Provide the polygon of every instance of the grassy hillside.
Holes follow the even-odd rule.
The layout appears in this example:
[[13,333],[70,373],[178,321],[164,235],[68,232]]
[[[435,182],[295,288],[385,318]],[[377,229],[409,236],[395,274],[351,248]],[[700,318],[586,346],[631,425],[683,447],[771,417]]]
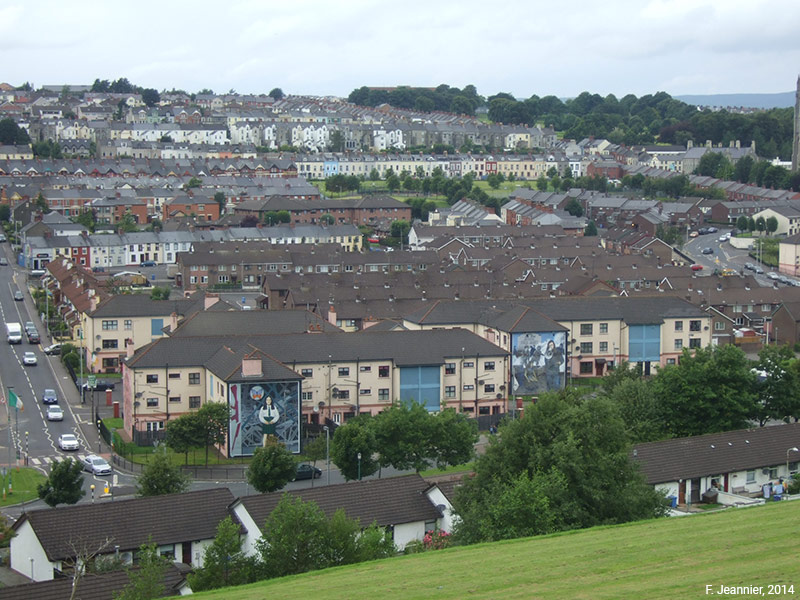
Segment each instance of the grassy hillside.
[[[717,593],[720,585],[731,586],[782,584],[795,586],[793,595],[769,595],[773,598],[800,598],[800,536],[800,500],[746,509],[730,509],[716,513],[599,528],[535,538],[457,548],[326,570],[193,596],[199,599],[243,600],[277,598],[282,600],[373,599],[390,597],[407,599],[518,598],[652,599],[705,597],[707,584]],[[749,594],[723,595],[718,597],[750,598]]]

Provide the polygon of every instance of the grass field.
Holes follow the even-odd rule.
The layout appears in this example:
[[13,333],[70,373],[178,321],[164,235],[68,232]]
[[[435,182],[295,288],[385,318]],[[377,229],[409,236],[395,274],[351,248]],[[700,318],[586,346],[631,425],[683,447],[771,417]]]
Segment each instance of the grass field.
[[[430,599],[444,600],[469,598],[514,599],[542,598],[567,599],[653,599],[706,597],[706,584],[719,593],[719,586],[743,586],[794,585],[794,594],[768,594],[764,587],[763,596],[774,598],[800,598],[800,569],[798,565],[800,517],[800,501],[775,503],[756,508],[736,509],[681,518],[664,519],[539,537],[437,551],[360,564],[195,595],[198,600],[212,598],[231,600],[260,600],[264,598],[332,600],[373,600],[377,598]],[[751,598],[759,595],[743,593],[727,595],[715,593],[716,598]]]
[[[0,472],[0,503],[0,507],[12,505],[38,498],[37,490],[37,486],[47,478],[43,474],[36,470],[31,468],[21,468],[18,472],[14,467],[6,475],[4,481]],[[13,493],[9,495],[7,492],[7,487],[10,479]],[[1,496],[4,489],[6,492],[6,497]]]

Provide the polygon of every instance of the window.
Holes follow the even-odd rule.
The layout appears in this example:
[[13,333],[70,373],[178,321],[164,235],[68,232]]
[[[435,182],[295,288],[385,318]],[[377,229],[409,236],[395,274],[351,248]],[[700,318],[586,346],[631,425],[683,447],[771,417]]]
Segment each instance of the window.
[[444,392],[445,398],[455,398],[456,396],[456,386],[445,386],[445,388]]
[[181,374],[176,372],[177,373],[169,373],[168,378],[171,379],[180,379]]
[[676,359],[674,358],[668,358],[667,361],[667,365],[675,365],[676,363]]
[[344,390],[340,389],[338,392],[337,397],[340,399],[349,399],[350,395],[350,391],[348,390]]
[[127,330],[131,330],[132,328],[132,321],[131,319],[128,319],[124,320],[124,329]]
[[301,395],[301,400],[306,401],[311,401],[313,398],[313,392],[302,392]]
[[486,361],[484,364],[484,370],[487,371],[494,371],[495,369],[495,362],[493,361]]
[[381,401],[388,402],[389,400],[389,389],[387,388],[380,388],[378,391],[378,400]]
[[157,408],[159,403],[157,398],[147,398],[146,402],[146,406],[149,408]]
[[755,470],[748,470],[746,474],[746,483],[755,483],[756,479],[756,475]]
[[313,373],[313,369],[309,368],[305,368],[301,369],[301,375],[304,377],[312,377]]
[[602,353],[607,353],[608,351],[608,342],[599,342],[599,352]]
[[369,388],[363,388],[359,390],[359,395],[364,396],[372,395],[371,394],[371,389]]
[[607,334],[608,332],[608,323],[600,323],[599,326],[599,333],[602,334]]
[[715,331],[721,331],[725,330],[725,323],[722,321],[715,321],[714,323],[714,327]]
[[485,384],[484,387],[484,393],[494,393],[495,391],[495,384]]
[[114,349],[118,348],[118,340],[114,339],[106,339],[102,340],[102,345],[103,349]]
[[388,365],[378,366],[378,374],[380,378],[388,378],[390,373],[390,368]]
[[798,462],[792,462],[788,463],[789,473],[796,473],[798,470]]
[[689,347],[692,348],[700,348],[701,346],[701,341],[698,337],[694,339],[690,339],[689,342]]
[[593,343],[591,342],[581,342],[580,345],[580,352],[583,354],[592,354],[593,352]]
[[581,324],[580,327],[580,335],[592,335],[593,333],[593,324],[589,323],[590,324]]
[[583,361],[581,362],[580,363],[580,374],[592,374],[593,372],[593,363],[590,361]]
[[199,396],[189,396],[189,408],[192,409],[196,409],[200,408],[201,404],[201,397]]
[[774,467],[769,469],[769,477],[772,481],[773,480],[778,478],[778,467]]
[[146,382],[149,383],[158,383],[158,378],[159,380],[158,374],[147,374],[146,377]]
[[189,384],[192,385],[199,385],[200,383],[200,373],[198,372],[191,372],[193,373],[189,373]]
[[455,363],[445,363],[445,375],[454,375],[456,372],[456,367]]
[[102,323],[102,329],[105,330],[117,330],[118,328],[118,321],[116,320],[103,320]]
[[467,391],[474,390],[474,385],[470,384],[466,384],[464,385],[463,386],[463,390]]
[[360,366],[359,369],[360,372],[371,372],[371,366]]
[[463,364],[463,368],[473,368],[474,366],[474,362],[472,361],[464,361]]
[[338,375],[341,376],[349,376],[349,367],[339,367],[338,370]]
[[682,332],[683,330],[683,321],[675,321],[674,328],[675,331],[678,332]]
[[689,326],[690,331],[700,331],[701,329],[701,321],[699,320],[690,320],[689,323],[690,328]]
[[683,340],[681,339],[675,339],[674,342],[674,350],[682,350],[683,346]]
[[180,403],[181,401],[181,397],[179,396],[170,396],[169,398],[169,402],[172,403]]

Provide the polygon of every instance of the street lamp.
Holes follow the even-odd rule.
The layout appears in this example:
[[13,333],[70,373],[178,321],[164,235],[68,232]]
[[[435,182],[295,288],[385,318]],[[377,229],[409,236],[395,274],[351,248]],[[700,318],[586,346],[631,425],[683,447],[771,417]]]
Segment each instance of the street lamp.
[[324,429],[326,436],[326,485],[330,486],[330,429],[328,425],[325,425],[323,429]]
[[786,450],[786,456],[787,480],[790,476],[789,469],[789,453],[792,452],[800,452],[800,448],[799,450],[798,447],[792,447]]
[[25,433],[25,465],[28,466],[29,462],[29,445],[28,441],[29,433],[27,430]]
[[358,463],[358,479],[360,482],[361,478],[361,461],[362,455],[360,451],[357,455]]
[[95,490],[95,485],[93,484],[90,485],[91,495],[91,502],[94,503],[95,498],[94,494]]

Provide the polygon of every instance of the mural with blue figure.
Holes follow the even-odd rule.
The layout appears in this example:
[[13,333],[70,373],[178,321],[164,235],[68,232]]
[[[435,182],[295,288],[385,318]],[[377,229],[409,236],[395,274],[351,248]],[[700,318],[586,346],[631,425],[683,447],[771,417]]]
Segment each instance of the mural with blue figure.
[[228,435],[230,456],[252,456],[256,449],[263,446],[266,438],[271,436],[285,445],[290,452],[300,453],[300,384],[296,381],[278,382],[238,383],[230,385],[229,403],[231,410],[231,416]]
[[554,391],[562,389],[565,384],[566,362],[566,332],[538,332],[536,333],[512,334],[512,395],[535,395],[548,391]]

